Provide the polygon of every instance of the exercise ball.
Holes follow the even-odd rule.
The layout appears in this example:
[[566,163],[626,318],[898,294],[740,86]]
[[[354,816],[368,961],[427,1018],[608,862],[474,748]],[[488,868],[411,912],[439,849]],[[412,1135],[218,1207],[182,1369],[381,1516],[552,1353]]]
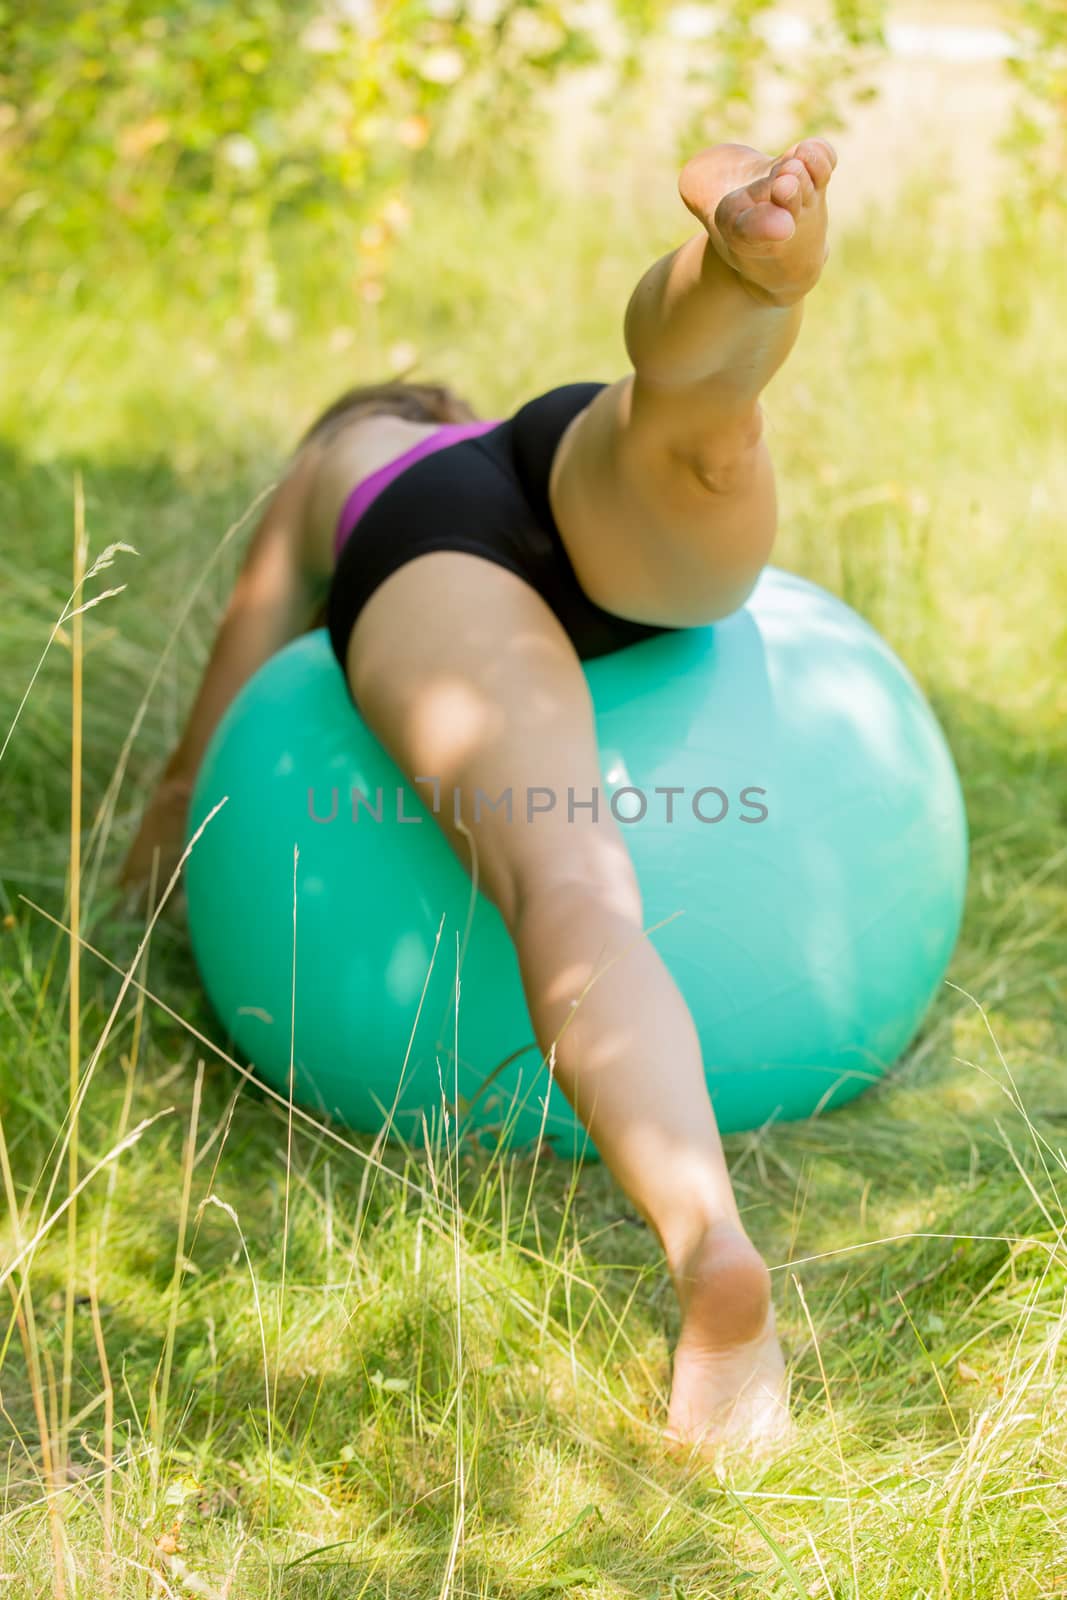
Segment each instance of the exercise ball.
[[[699,1030],[712,1104],[724,1133],[807,1116],[850,1100],[884,1073],[913,1039],[955,947],[965,890],[968,836],[958,778],[942,732],[913,678],[877,633],[842,601],[799,577],[767,568],[746,605],[722,623],[658,636],[584,664],[595,708],[604,804],[619,818],[643,892],[646,928],[685,997]],[[206,752],[191,801],[189,838],[206,822],[186,865],[190,938],[207,993],[230,1039],[267,1083],[297,1102],[352,1128],[420,1142],[443,1131],[493,1147],[518,1148],[544,1138],[561,1156],[597,1155],[536,1047],[510,938],[496,909],[479,894],[433,818],[430,786],[409,784],[357,713],[323,629],[304,636],[267,661],[231,703]],[[547,806],[545,795],[513,797],[515,805]]]

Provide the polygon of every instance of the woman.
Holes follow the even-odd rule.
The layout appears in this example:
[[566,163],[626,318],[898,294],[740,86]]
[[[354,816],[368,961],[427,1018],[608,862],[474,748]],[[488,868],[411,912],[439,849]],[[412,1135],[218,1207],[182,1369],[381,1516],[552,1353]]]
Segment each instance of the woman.
[[642,904],[627,849],[609,811],[538,814],[532,823],[469,802],[512,785],[590,793],[601,782],[590,699],[581,662],[665,629],[707,624],[731,614],[750,594],[771,549],[777,519],[773,471],[762,429],[759,395],[798,337],[803,301],[826,260],[826,191],[837,156],[825,140],[807,139],[776,160],[730,143],[702,151],[683,166],[678,189],[702,230],[645,272],[625,311],[625,343],[634,371],[612,384],[571,383],[535,398],[503,422],[483,422],[442,387],[398,384],[355,390],[331,407],[304,438],[253,539],[183,735],[122,869],[127,884],[172,871],[181,852],[186,806],[201,755],[222,712],[251,673],[302,630],[325,596],[331,642],[360,712],[412,782],[427,774],[460,791],[462,821],[437,813],[454,849],[498,908],[514,941],[536,1037],[546,1053],[555,1040],[555,1076],[618,1182],[661,1240],[681,1307],[666,1437],[684,1444],[778,1436],[787,1423],[786,1386],[766,1266],[741,1224],[708,1095],[697,1034],[684,1001],[642,928]]

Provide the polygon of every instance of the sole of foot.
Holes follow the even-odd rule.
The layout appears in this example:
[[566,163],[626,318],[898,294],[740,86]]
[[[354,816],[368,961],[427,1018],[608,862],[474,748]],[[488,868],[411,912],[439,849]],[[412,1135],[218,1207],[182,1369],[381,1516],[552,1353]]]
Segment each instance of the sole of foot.
[[828,255],[826,192],[838,158],[832,146],[822,138],[802,140],[776,159],[741,144],[721,144],[701,151],[686,163],[679,177],[678,190],[686,206],[705,226],[715,249],[757,299],[775,305],[790,305],[806,295],[818,280]]
[[675,1354],[665,1442],[670,1450],[707,1457],[742,1443],[747,1448],[780,1442],[790,1425],[785,1365],[776,1332],[768,1268],[740,1226],[723,1222],[707,1229],[685,1256],[675,1280],[683,1318]]

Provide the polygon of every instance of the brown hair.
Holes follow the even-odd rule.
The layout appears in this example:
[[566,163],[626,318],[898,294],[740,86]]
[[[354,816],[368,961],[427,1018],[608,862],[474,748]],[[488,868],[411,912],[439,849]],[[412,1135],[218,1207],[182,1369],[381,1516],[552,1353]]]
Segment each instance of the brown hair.
[[345,423],[360,415],[385,413],[420,422],[458,423],[479,420],[469,404],[446,385],[432,382],[421,383],[393,380],[355,387],[347,391],[326,408],[301,438],[298,450],[313,439],[327,436]]

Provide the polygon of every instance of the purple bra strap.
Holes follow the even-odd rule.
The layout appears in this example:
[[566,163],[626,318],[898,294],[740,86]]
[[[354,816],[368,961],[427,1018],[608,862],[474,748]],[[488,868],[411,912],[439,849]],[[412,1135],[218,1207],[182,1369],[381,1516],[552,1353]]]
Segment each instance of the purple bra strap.
[[481,421],[466,423],[446,423],[419,441],[412,447],[359,482],[345,501],[339,519],[334,543],[335,557],[339,553],[361,517],[371,503],[407,466],[441,448],[481,434],[499,425],[497,420]]

